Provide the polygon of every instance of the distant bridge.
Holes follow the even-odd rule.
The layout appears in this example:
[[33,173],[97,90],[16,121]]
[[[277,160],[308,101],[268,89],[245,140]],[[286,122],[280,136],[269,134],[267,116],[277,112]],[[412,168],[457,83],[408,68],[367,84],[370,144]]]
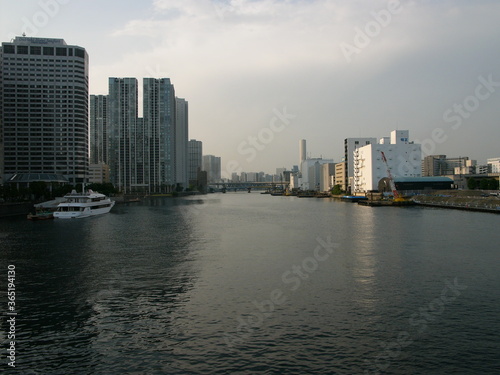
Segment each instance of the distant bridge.
[[263,190],[284,189],[290,183],[286,181],[282,181],[280,182],[225,182],[209,183],[208,187],[218,191],[228,191],[255,190]]

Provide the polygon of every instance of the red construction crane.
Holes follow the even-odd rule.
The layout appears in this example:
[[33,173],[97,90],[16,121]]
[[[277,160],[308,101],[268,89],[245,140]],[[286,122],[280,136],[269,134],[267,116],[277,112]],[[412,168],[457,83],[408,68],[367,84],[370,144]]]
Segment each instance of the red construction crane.
[[396,189],[395,183],[390,170],[386,157],[383,151],[381,151],[382,159],[386,165],[387,169],[387,172],[390,184],[391,189],[393,193],[394,199],[396,201],[398,201],[403,200],[403,199]]

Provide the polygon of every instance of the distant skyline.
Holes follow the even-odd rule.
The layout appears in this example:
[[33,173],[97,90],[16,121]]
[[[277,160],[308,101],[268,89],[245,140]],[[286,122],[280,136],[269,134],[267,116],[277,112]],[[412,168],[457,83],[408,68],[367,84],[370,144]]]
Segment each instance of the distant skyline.
[[423,142],[423,149],[452,157],[467,156],[484,164],[487,158],[499,157],[500,123],[500,50],[497,45],[500,38],[500,3],[492,0],[466,1],[410,1],[242,0],[220,1],[198,0],[107,1],[85,0],[44,0],[15,2],[0,0],[0,32],[3,42],[25,32],[28,36],[64,39],[68,44],[83,46],[90,56],[90,94],[107,94],[108,77],[170,78],[178,96],[189,101],[189,138],[203,141],[203,154],[213,154],[222,158],[222,171],[238,167],[245,171],[262,171],[272,174],[277,167],[291,167],[299,162],[299,140],[306,139],[308,155],[341,161],[343,154],[343,139],[353,137],[384,137],[393,129],[409,129],[411,140]]

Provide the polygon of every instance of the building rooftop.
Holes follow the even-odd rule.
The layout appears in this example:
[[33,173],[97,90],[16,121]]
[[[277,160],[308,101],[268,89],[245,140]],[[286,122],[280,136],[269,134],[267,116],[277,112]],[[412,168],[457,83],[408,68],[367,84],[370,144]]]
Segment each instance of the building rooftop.
[[394,180],[396,182],[453,182],[453,180],[447,177],[437,176],[431,176],[427,177],[395,177]]
[[18,36],[14,39],[13,43],[18,44],[41,44],[45,45],[50,44],[67,45],[64,39],[52,38],[40,38],[32,37]]

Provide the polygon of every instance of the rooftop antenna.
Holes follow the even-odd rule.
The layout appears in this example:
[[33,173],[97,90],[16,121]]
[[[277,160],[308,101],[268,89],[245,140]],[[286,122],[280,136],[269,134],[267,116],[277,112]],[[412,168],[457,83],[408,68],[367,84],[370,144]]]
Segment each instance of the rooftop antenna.
[[26,37],[26,33],[24,31],[22,35],[24,37]]

